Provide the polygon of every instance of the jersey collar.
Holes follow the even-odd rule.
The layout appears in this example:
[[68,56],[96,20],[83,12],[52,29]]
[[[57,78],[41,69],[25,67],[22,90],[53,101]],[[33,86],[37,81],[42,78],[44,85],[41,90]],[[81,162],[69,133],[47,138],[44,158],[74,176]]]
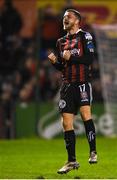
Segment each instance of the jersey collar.
[[67,37],[71,37],[77,34],[81,31],[83,30],[81,28],[77,30],[76,33],[72,34],[67,34]]
[[80,29],[78,29],[76,33],[74,34],[76,34],[81,31],[82,31],[81,27]]

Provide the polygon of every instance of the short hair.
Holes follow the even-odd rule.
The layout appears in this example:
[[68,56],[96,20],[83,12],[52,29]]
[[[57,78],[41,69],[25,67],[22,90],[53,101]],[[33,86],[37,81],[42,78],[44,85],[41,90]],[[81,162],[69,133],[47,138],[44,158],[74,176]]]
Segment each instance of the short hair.
[[64,12],[73,12],[75,15],[79,20],[81,23],[81,16],[80,12],[74,9],[68,9]]

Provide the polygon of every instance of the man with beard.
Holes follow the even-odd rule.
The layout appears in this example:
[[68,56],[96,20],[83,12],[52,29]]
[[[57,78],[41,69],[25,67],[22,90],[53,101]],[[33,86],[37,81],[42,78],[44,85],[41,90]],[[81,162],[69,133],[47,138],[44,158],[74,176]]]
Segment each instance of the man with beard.
[[73,9],[67,9],[63,17],[63,26],[67,33],[68,34],[63,37],[57,40],[57,55],[50,53],[48,57],[50,61],[56,69],[61,70],[62,74],[63,83],[60,91],[60,95],[59,108],[62,115],[62,121],[64,133],[64,137],[67,151],[68,155],[68,161],[58,172],[59,174],[63,174],[68,172],[73,169],[78,169],[79,164],[76,160],[75,147],[75,142],[76,144],[74,129],[73,125],[74,117],[77,113],[78,109],[84,123],[85,128],[90,150],[89,161],[90,165],[92,163],[97,163],[96,141],[96,137],[94,124],[92,119],[91,112],[92,90],[90,82],[90,73],[91,65],[93,60],[94,52],[94,46],[92,41],[92,37],[90,33],[84,31],[80,28],[81,16],[79,12]]

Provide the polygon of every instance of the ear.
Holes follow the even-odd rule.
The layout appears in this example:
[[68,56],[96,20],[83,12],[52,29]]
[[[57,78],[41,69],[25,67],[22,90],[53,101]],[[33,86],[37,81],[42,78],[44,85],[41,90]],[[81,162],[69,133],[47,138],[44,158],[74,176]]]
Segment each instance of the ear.
[[75,24],[79,24],[79,19],[76,19]]

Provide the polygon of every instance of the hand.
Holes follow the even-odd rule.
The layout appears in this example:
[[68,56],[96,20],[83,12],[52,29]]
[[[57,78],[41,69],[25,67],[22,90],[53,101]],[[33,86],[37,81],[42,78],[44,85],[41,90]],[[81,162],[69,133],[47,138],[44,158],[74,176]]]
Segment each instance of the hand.
[[55,53],[50,53],[48,56],[49,59],[52,64],[55,64],[57,60],[57,57],[53,54]]
[[71,60],[70,59],[71,53],[69,50],[64,50],[63,54],[63,58],[67,61]]

